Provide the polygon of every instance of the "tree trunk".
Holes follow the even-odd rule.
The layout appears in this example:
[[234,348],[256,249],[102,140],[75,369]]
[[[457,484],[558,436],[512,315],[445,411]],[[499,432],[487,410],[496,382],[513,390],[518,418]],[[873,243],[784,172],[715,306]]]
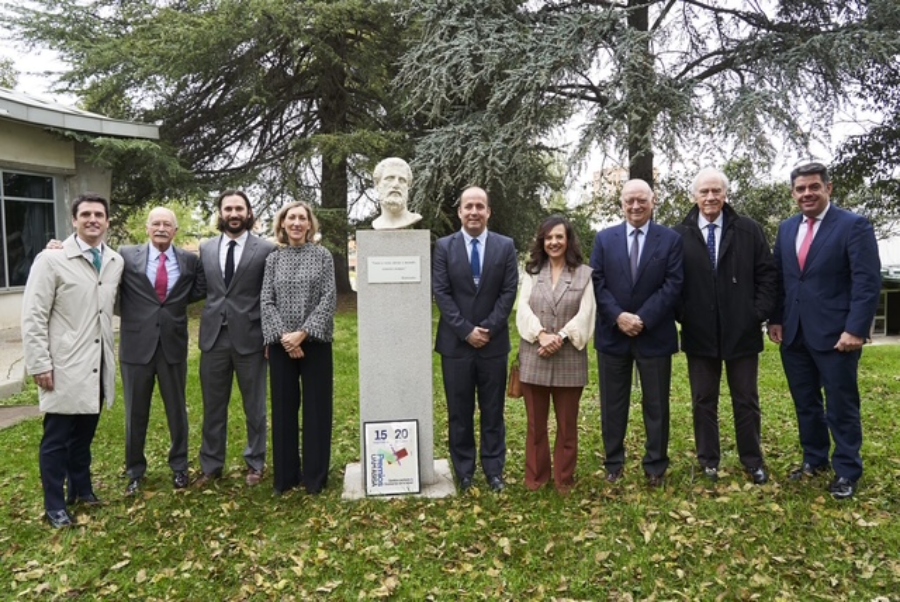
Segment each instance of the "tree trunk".
[[629,0],[627,22],[632,34],[638,38],[627,61],[628,76],[627,83],[628,104],[631,110],[628,121],[629,178],[634,179],[642,179],[654,187],[652,132],[655,120],[656,110],[647,100],[653,97],[648,93],[654,84],[655,72],[650,48],[648,0]]
[[[348,187],[348,161],[343,152],[324,147],[321,151],[322,163],[322,203],[324,227],[323,237],[327,247],[333,252],[337,292],[341,294],[352,293],[349,275],[348,250],[348,218],[347,209]],[[320,76],[319,114],[321,134],[332,135],[344,133],[349,130],[348,117],[349,100],[346,85],[346,72],[342,62],[324,59],[324,68]],[[335,56],[340,57],[345,53],[342,36],[337,35],[329,41]]]
[[322,167],[322,206],[324,210],[321,222],[324,227],[323,238],[326,245],[333,254],[337,292],[341,294],[353,292],[349,279],[347,213],[347,198],[348,192],[347,169],[347,159],[342,159],[334,163],[323,158]]

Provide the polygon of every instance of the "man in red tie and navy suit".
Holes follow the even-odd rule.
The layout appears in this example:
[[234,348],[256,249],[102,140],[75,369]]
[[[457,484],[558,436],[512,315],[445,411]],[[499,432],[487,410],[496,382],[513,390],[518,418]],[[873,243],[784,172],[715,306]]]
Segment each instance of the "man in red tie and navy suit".
[[[858,368],[863,344],[868,336],[877,307],[881,284],[878,248],[872,225],[864,217],[842,209],[830,203],[832,188],[827,168],[819,162],[796,167],[791,174],[792,196],[799,206],[800,214],[786,220],[780,226],[774,250],[779,286],[776,308],[769,322],[769,337],[781,347],[782,362],[797,414],[804,463],[790,474],[790,480],[801,481],[826,473],[832,465],[835,474],[829,490],[835,499],[848,499],[856,493],[863,466],[860,453],[862,438]],[[835,448],[829,460],[832,438]]]

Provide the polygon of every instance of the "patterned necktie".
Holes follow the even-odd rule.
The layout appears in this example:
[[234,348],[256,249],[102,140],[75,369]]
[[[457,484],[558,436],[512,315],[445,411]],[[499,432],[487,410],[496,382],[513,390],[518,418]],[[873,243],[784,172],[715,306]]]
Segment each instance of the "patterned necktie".
[[800,270],[804,270],[807,258],[814,236],[814,225],[817,218],[808,218],[807,221],[808,227],[800,248],[798,256]]
[[164,302],[167,296],[168,282],[168,278],[166,264],[167,255],[164,253],[159,254],[159,263],[156,276],[155,285],[156,293],[159,299],[160,303]]
[[228,249],[226,257],[224,276],[224,280],[226,288],[229,286],[235,271],[234,250],[236,245],[236,241],[232,240],[228,244]]
[[708,230],[707,243],[707,247],[712,267],[715,271],[717,263],[715,234],[716,224],[711,224],[707,226]]
[[630,264],[633,283],[636,279],[638,270],[639,262],[640,246],[639,242],[642,232],[639,228],[632,231],[633,240],[630,252]]
[[478,286],[480,281],[481,269],[479,246],[479,240],[476,238],[472,238],[472,247],[470,259],[471,269],[472,274],[475,285]]
[[92,254],[93,258],[93,265],[98,273],[101,271],[102,263],[102,258],[101,251],[96,248],[91,248],[90,250]]

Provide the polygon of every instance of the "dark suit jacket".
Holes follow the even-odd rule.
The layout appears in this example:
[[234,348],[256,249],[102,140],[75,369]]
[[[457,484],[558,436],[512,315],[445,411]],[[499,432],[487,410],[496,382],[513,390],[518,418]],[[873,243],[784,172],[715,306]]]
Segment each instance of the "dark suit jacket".
[[784,221],[779,228],[774,253],[778,277],[778,301],[770,323],[783,325],[783,346],[793,343],[801,327],[805,343],[811,348],[820,351],[832,350],[844,331],[863,338],[868,337],[879,299],[881,283],[879,254],[873,228],[867,219],[831,204],[816,233],[809,251],[804,271],[800,271],[796,249],[796,237],[802,222],[802,213]]
[[[602,353],[622,356],[632,354],[631,343],[636,342],[636,355],[642,357],[658,357],[676,353],[678,346],[675,316],[683,284],[683,249],[681,237],[670,229],[651,222],[641,255],[636,281],[632,283],[625,222],[597,233],[591,260],[595,293],[597,301],[597,326],[595,338],[595,348]],[[637,314],[644,323],[644,330],[636,337],[629,337],[619,330],[616,321],[622,311]]]
[[261,327],[260,294],[267,256],[276,248],[275,244],[250,233],[230,284],[226,289],[222,272],[219,263],[219,246],[222,235],[204,242],[200,247],[200,260],[202,267],[202,288],[206,293],[207,302],[201,317],[199,344],[201,351],[210,351],[219,335],[223,324],[227,323],[231,342],[238,354],[247,354],[262,351],[264,345]]
[[[462,357],[470,353],[476,353],[482,357],[492,357],[509,353],[511,347],[510,342],[508,320],[515,301],[518,283],[518,268],[515,248],[512,239],[489,231],[485,246],[482,272],[479,288],[475,287],[462,233],[458,231],[437,241],[434,252],[433,271],[433,288],[435,299],[440,311],[440,317],[435,348],[438,353],[450,357]],[[477,350],[470,346],[465,339],[477,325],[490,331],[490,342],[482,348]]]
[[682,236],[684,255],[684,284],[678,313],[681,324],[681,348],[687,355],[731,360],[761,353],[764,348],[761,324],[770,317],[775,302],[777,277],[770,247],[760,226],[753,220],[737,213],[727,202],[723,207],[724,222],[715,272],[711,264],[705,236],[698,225],[699,209],[695,204],[682,223],[673,229]]
[[188,339],[187,316],[187,305],[202,298],[202,294],[198,287],[197,276],[200,267],[197,255],[178,248],[174,250],[181,274],[164,303],[160,303],[153,285],[146,275],[146,268],[149,257],[149,246],[145,244],[137,246],[125,246],[119,250],[125,265],[119,291],[119,311],[121,319],[121,328],[119,352],[122,363],[149,364],[160,342],[167,362],[171,364],[181,363],[187,360]]

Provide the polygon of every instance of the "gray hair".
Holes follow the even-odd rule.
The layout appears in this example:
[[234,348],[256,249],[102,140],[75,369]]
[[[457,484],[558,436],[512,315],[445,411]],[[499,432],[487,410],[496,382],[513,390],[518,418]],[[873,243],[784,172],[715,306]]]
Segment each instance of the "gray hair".
[[716,176],[721,182],[724,190],[727,194],[730,183],[728,177],[720,170],[711,167],[707,167],[700,170],[693,179],[690,189],[692,196],[696,196],[699,181],[704,178],[710,176]]
[[819,175],[823,183],[827,185],[830,181],[830,175],[827,167],[823,164],[819,162],[810,162],[805,164],[797,166],[791,171],[790,176],[791,186],[793,187],[794,181],[801,176],[806,176]]

